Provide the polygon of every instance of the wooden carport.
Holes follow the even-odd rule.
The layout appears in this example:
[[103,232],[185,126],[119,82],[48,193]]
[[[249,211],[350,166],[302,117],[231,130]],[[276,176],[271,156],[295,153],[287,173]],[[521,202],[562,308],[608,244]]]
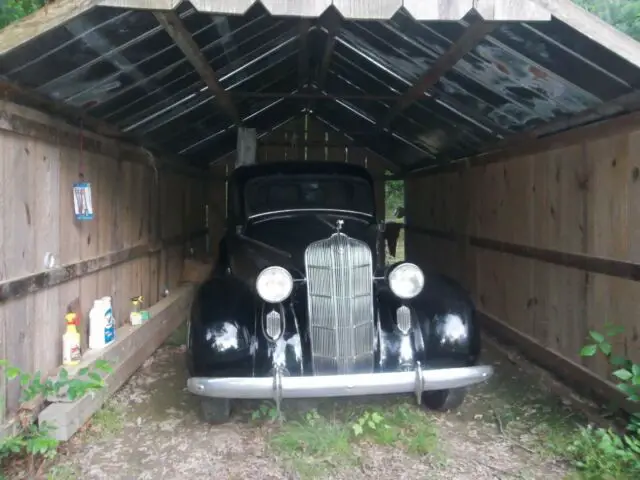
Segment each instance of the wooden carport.
[[[152,304],[177,288],[184,258],[191,254],[213,254],[224,221],[224,179],[235,160],[239,132],[255,132],[257,161],[318,159],[366,164],[381,185],[387,178],[407,181],[407,254],[459,279],[472,293],[487,329],[512,342],[565,378],[615,397],[605,364],[578,359],[577,352],[588,330],[610,320],[628,327],[622,346],[632,358],[640,353],[635,301],[639,266],[635,203],[639,165],[633,155],[639,123],[640,45],[565,0],[385,0],[366,2],[343,0],[235,2],[224,0],[60,0],[0,32],[2,110],[0,180],[0,355],[28,370],[52,371],[60,362],[60,340],[66,306],[74,303],[85,317],[94,298],[112,294],[120,324],[127,317],[129,297],[141,293]],[[84,223],[73,221],[70,186],[81,174],[94,185],[96,220]],[[16,410],[17,385],[3,385],[9,416]],[[43,265],[47,253],[53,254],[54,265]]]

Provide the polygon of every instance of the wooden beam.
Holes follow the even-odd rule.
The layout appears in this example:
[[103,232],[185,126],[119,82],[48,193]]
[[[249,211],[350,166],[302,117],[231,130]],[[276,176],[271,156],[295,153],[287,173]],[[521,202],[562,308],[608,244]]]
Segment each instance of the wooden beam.
[[74,125],[83,125],[83,127],[96,133],[107,137],[121,139],[126,139],[128,136],[115,127],[103,121],[86,114],[84,111],[78,108],[50,98],[35,91],[4,80],[0,80],[0,96],[2,100],[9,101],[53,115],[57,116],[69,122]]
[[215,100],[227,113],[237,127],[241,125],[242,121],[235,105],[229,94],[220,84],[216,73],[211,67],[198,46],[185,26],[177,14],[173,12],[154,12],[154,16],[184,54],[209,89],[215,96]]
[[340,94],[324,93],[316,91],[301,91],[293,93],[289,92],[252,92],[230,91],[229,93],[232,98],[247,99],[286,99],[309,100],[325,100],[329,101],[342,100],[371,101],[394,101],[398,99],[398,95],[353,94]]
[[16,84],[0,80],[0,129],[41,139],[45,141],[73,148],[78,148],[81,132],[84,137],[83,149],[124,161],[130,161],[150,165],[149,152],[153,153],[157,168],[166,168],[186,175],[201,176],[203,171],[188,166],[184,158],[163,152],[157,145],[137,136],[123,132],[113,125],[91,116],[78,108],[50,98]]
[[441,159],[440,163],[426,167],[417,168],[406,173],[405,177],[415,178],[456,171],[466,168],[471,168],[510,160],[515,157],[534,154],[582,142],[590,141],[616,134],[628,132],[640,128],[640,111],[634,112],[573,128],[554,134],[539,138],[527,138],[523,136],[521,142],[511,141],[502,148],[495,147],[472,156],[455,159]]
[[636,67],[640,69],[640,48],[637,41],[611,25],[580,7],[571,0],[531,0],[545,9],[558,20],[570,26],[578,32],[599,44],[612,53],[626,60]]
[[184,244],[191,240],[205,236],[208,230],[204,229],[185,235],[180,235],[164,240],[158,245],[145,244],[110,253],[93,258],[47,270],[22,277],[0,282],[0,305],[10,300],[22,297],[71,281],[132,260],[155,254],[166,248]]
[[493,239],[417,226],[409,224],[405,226],[407,231],[432,237],[466,244],[478,248],[511,255],[584,271],[635,281],[640,281],[640,264],[616,259],[561,251],[502,241]]
[[86,423],[95,412],[99,410],[108,397],[115,393],[188,317],[196,288],[195,284],[187,284],[180,287],[168,296],[149,308],[150,318],[140,326],[135,327],[128,325],[117,329],[115,342],[96,352],[91,352],[78,368],[95,365],[97,360],[107,360],[112,366],[113,371],[104,377],[106,388],[95,395],[88,394],[73,402],[55,402],[43,409],[38,416],[39,423],[48,422],[56,427],[53,431],[54,437],[60,441],[67,441]]
[[421,75],[410,88],[407,89],[400,97],[381,123],[381,127],[384,129],[388,127],[394,117],[420,98],[427,90],[431,88],[468,53],[487,35],[500,25],[496,22],[486,22],[481,18],[477,18],[467,28],[460,38]]
[[[341,27],[341,18],[336,14],[334,15],[329,15],[326,21],[327,37],[322,57],[315,80],[318,89],[321,93],[324,88],[327,76],[334,52],[338,34],[339,34]],[[310,111],[315,111],[316,100],[313,100],[308,107]]]
[[309,59],[308,38],[311,26],[311,21],[306,18],[300,21],[299,26],[299,43],[298,66],[298,90],[302,91],[306,83],[310,80],[309,69]]

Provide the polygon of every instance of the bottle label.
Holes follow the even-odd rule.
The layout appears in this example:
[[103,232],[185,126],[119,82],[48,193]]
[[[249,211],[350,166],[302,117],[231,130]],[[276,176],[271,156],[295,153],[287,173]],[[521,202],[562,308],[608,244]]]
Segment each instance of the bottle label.
[[77,345],[72,346],[70,354],[71,361],[76,361],[80,360],[81,356],[80,351],[80,346],[76,344]]
[[112,314],[112,310],[110,307],[105,313],[106,320],[105,329],[105,345],[113,341],[115,336],[114,319]]

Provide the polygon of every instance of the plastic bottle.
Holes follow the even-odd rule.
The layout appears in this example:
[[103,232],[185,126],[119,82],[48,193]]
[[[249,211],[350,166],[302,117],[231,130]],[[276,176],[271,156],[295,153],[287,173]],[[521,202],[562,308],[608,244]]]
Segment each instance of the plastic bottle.
[[113,313],[112,305],[112,301],[110,296],[106,296],[102,298],[105,305],[105,320],[104,339],[105,345],[112,343],[115,339],[115,319]]
[[140,295],[131,299],[133,306],[132,310],[130,314],[130,321],[132,326],[140,326],[142,323],[142,315],[140,311],[140,305],[144,298]]
[[105,347],[106,311],[106,305],[103,299],[96,299],[89,314],[89,349],[99,349]]
[[71,311],[65,316],[66,324],[66,331],[63,336],[63,346],[62,350],[63,354],[63,365],[68,366],[77,365],[81,359],[80,342],[80,335],[77,329],[77,315]]

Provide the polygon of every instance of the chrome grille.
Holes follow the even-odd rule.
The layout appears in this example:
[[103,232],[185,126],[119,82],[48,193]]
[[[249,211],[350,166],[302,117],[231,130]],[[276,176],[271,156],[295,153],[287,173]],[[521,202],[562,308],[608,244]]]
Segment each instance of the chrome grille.
[[349,237],[341,233],[336,233],[329,238],[309,244],[305,252],[305,263],[308,293],[309,329],[310,333],[313,365],[315,374],[338,374],[356,372],[366,373],[373,370],[374,319],[373,300],[373,270],[371,250],[366,243]]

